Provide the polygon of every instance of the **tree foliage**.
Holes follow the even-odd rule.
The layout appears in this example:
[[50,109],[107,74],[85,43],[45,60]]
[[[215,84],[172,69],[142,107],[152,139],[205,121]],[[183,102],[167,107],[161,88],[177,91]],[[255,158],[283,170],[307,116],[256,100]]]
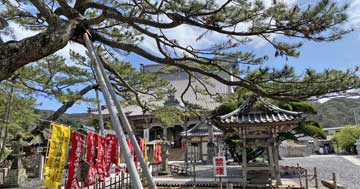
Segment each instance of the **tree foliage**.
[[346,127],[340,130],[340,132],[337,132],[334,137],[334,139],[339,146],[340,147],[346,151],[349,152],[353,151],[356,140],[358,140],[360,137],[360,126],[353,127],[349,126],[346,126]]
[[[22,134],[27,135],[29,127],[34,126],[34,122],[39,118],[39,115],[35,113],[36,101],[34,98],[27,96],[23,96],[20,90],[15,88],[11,94],[11,84],[7,83],[0,83],[0,124],[2,129],[7,128],[9,132],[10,136],[14,136],[17,134]],[[12,98],[10,106],[9,105],[10,97],[12,94]],[[7,116],[8,112],[11,115]],[[10,110],[10,112],[7,111]]]
[[331,99],[323,103],[315,103],[314,105],[318,111],[318,114],[313,116],[315,119],[319,120],[324,128],[333,127],[342,127],[346,125],[355,125],[356,123],[355,119],[359,120],[360,105],[360,101],[359,99],[347,98],[334,98],[336,99]]
[[[195,1],[184,0],[168,1],[138,1],[134,0],[126,2],[99,0],[46,0],[12,1],[2,0],[0,7],[1,31],[9,30],[11,23],[15,23],[26,29],[38,32],[27,39],[6,41],[0,44],[0,80],[7,79],[18,70],[26,65],[50,56],[71,42],[84,44],[83,35],[87,32],[95,44],[105,48],[108,55],[115,52],[119,52],[124,55],[135,54],[151,61],[180,68],[186,70],[189,75],[196,73],[213,78],[227,85],[240,86],[248,90],[266,97],[282,99],[304,99],[314,96],[320,96],[327,93],[345,91],[359,86],[359,79],[356,74],[357,69],[345,71],[329,70],[319,73],[309,69],[301,75],[296,74],[294,68],[287,65],[281,69],[271,68],[265,64],[269,56],[257,56],[252,50],[246,51],[239,47],[248,45],[256,38],[261,38],[274,48],[275,57],[299,57],[299,49],[305,40],[318,42],[338,40],[345,34],[352,30],[342,27],[347,18],[346,12],[348,5],[341,6],[329,0],[321,0],[307,7],[294,6],[290,7],[283,4],[275,4],[271,6],[267,6],[260,0]],[[201,32],[196,41],[203,42],[208,35],[219,35],[221,40],[211,43],[205,47],[198,48],[181,40],[173,38],[170,34],[179,27],[188,27]],[[144,40],[154,41],[154,47],[151,51],[142,45]],[[240,70],[229,72],[229,65],[242,65]],[[108,70],[116,66],[110,64]],[[125,87],[125,81],[119,80]],[[218,74],[222,73],[223,77]]]

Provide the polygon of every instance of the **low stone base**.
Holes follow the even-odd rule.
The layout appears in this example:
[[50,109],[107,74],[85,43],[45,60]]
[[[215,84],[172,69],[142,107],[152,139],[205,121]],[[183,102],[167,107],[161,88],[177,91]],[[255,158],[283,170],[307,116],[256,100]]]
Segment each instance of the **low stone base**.
[[23,183],[27,180],[26,170],[24,169],[15,169],[13,170],[9,170],[9,171],[5,179],[4,185],[15,186],[17,186]]

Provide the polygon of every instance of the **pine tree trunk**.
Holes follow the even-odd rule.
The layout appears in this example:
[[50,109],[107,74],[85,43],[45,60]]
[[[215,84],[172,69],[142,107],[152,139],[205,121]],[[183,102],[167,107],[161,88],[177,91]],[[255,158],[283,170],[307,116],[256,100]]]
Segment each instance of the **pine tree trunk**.
[[4,43],[0,43],[0,81],[7,79],[17,70],[22,67],[32,62],[37,61],[52,54],[61,49],[65,47],[73,36],[76,26],[77,28],[78,21],[72,20],[71,21],[58,23],[58,27],[50,28],[46,31],[27,38],[23,39],[19,41],[11,41]]
[[0,153],[0,162],[1,160],[5,150],[5,147],[8,135],[8,129],[11,119],[11,111],[13,110],[11,110],[13,98],[13,87],[11,87],[10,92],[9,100],[6,108],[6,112],[5,125],[6,125],[4,138],[1,146]]

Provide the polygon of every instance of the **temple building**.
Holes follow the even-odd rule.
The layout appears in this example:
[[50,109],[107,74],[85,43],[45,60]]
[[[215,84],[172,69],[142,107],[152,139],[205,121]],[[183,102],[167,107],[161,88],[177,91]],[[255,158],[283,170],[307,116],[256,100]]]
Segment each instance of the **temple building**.
[[[187,90],[186,93],[182,94],[188,86],[189,78],[186,72],[177,68],[166,66],[159,64],[154,64],[150,65],[142,65],[142,71],[146,73],[153,73],[158,75],[163,79],[169,81],[170,84],[175,90],[174,94],[170,95],[166,98],[162,100],[156,100],[149,96],[142,95],[141,98],[146,100],[147,103],[158,106],[169,106],[176,107],[180,109],[184,109],[184,103],[181,99],[181,94],[186,103],[197,106],[202,110],[200,116],[193,116],[183,123],[176,123],[171,127],[166,126],[165,124],[160,122],[152,112],[144,112],[140,106],[132,105],[124,106],[124,110],[131,124],[136,135],[143,137],[150,141],[165,137],[170,143],[171,147],[169,160],[184,160],[184,153],[171,153],[171,150],[178,151],[180,152],[181,146],[187,137],[189,139],[187,144],[191,144],[191,152],[189,148],[189,154],[192,153],[190,157],[197,160],[207,160],[207,148],[205,147],[209,140],[206,133],[206,128],[209,128],[208,123],[203,119],[206,119],[209,113],[219,106],[219,102],[215,101],[213,97],[193,90]],[[191,81],[193,87],[199,90],[208,90],[209,93],[215,95],[225,95],[233,92],[233,87],[221,83],[215,79],[209,78],[204,79],[205,82],[201,82],[193,78]],[[110,120],[109,113],[107,107],[102,107],[102,114],[105,120]],[[221,131],[217,128],[213,126],[215,136],[216,140],[220,140]],[[89,109],[89,113],[96,116],[99,112],[95,109]],[[218,73],[220,76],[231,81],[231,78],[225,74]],[[227,67],[230,70],[237,70],[237,65]],[[188,130],[188,137],[186,134],[185,130]],[[178,154],[175,156],[171,156],[174,154]],[[213,141],[216,142],[220,143],[220,141]],[[197,76],[201,77],[205,76]]]

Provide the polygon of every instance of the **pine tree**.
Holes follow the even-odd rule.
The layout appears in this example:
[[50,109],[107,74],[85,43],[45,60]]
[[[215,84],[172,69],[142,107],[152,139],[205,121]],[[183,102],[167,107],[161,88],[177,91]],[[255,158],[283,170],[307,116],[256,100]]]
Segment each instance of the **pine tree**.
[[[318,73],[313,70],[308,70],[304,75],[297,75],[294,69],[288,65],[279,70],[262,66],[269,56],[257,56],[252,50],[246,51],[238,47],[245,46],[252,47],[248,44],[256,37],[262,38],[272,46],[276,57],[299,57],[299,49],[304,41],[313,41],[317,42],[338,40],[345,34],[352,30],[342,28],[347,18],[346,12],[348,5],[340,6],[330,0],[322,0],[308,7],[290,6],[283,3],[278,3],[268,7],[261,1],[240,0],[214,1],[193,1],[185,0],[163,1],[134,0],[124,3],[118,1],[98,0],[42,0],[13,1],[1,0],[0,11],[0,30],[4,33],[11,34],[11,28],[9,23],[16,23],[25,28],[39,33],[21,40],[13,40],[0,43],[0,81],[9,78],[19,69],[33,62],[40,62],[52,55],[70,42],[78,43],[84,45],[83,34],[88,33],[95,44],[115,52],[132,53],[157,63],[174,66],[187,71],[188,74],[194,77],[198,74],[216,79],[224,84],[243,87],[255,93],[268,97],[282,99],[303,99],[328,93],[344,91],[359,87],[359,79],[356,74],[357,69],[345,71],[328,70]],[[168,32],[177,27],[186,27],[193,28],[203,33],[196,40],[200,41],[211,33],[222,35],[223,39],[205,48],[199,49],[183,42],[169,37]],[[145,37],[155,41],[157,45],[157,53],[153,53],[140,45]],[[230,73],[227,66],[234,64],[249,68]],[[114,65],[108,67],[109,71]],[[124,85],[123,81],[118,81]]]

